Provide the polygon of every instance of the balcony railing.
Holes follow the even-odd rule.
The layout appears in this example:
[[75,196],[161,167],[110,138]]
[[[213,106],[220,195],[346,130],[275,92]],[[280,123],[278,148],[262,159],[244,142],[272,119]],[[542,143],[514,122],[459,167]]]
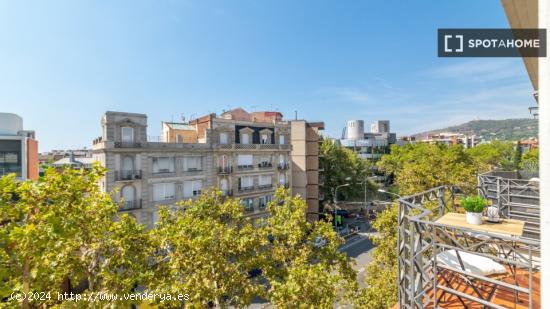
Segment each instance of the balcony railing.
[[289,163],[279,163],[277,167],[280,170],[284,170],[289,169]]
[[153,175],[157,175],[170,174],[175,174],[175,169],[157,169],[159,170],[154,170],[150,173]]
[[217,148],[221,149],[236,150],[290,150],[292,145],[288,144],[218,144]]
[[115,142],[114,145],[115,148],[137,148],[141,147],[141,143],[137,142]]
[[228,190],[224,190],[220,191],[222,192],[222,197],[229,197],[233,196],[233,190],[229,189]]
[[273,185],[271,184],[262,184],[264,185],[259,185],[257,186],[258,190],[262,190],[271,189],[273,188]]
[[246,187],[239,187],[238,190],[239,193],[248,192],[254,191],[255,189],[255,187],[253,186],[248,186]]
[[116,171],[116,180],[118,181],[137,180],[142,178],[142,174],[141,170],[119,170],[121,171]]
[[201,172],[204,170],[201,168],[188,168],[184,170],[186,171],[184,172],[191,172],[189,173],[197,172]]
[[250,170],[254,169],[254,165],[238,165],[237,168],[239,170]]
[[268,169],[273,167],[272,163],[270,162],[262,162],[258,164],[258,167],[261,169]]
[[231,174],[233,170],[232,167],[233,166],[221,166],[219,167],[218,168],[218,174]]
[[290,185],[289,186],[289,182],[285,182],[283,183],[279,183],[278,186],[282,186],[286,189],[289,189]]
[[119,207],[119,211],[128,211],[132,210],[141,209],[142,207],[142,200],[140,199],[136,200],[128,201],[124,201],[122,205]]
[[[540,306],[540,242],[526,225],[521,236],[487,231],[489,224],[477,226],[443,223],[448,221],[438,220],[448,213],[460,211],[455,187],[439,187],[414,195],[400,198],[398,209],[398,280],[399,308],[415,308],[476,307],[502,308],[512,306],[519,308],[536,308]],[[538,185],[531,182],[492,176],[483,175],[479,178],[479,190],[481,195],[496,202],[501,211],[501,218],[508,219],[514,218],[508,207],[524,207],[528,206],[534,214],[539,204],[532,203],[533,197],[530,192],[538,192]],[[482,265],[490,265],[499,271],[486,271]],[[514,195],[517,199],[512,202],[506,199]],[[492,229],[500,223],[491,223]]]

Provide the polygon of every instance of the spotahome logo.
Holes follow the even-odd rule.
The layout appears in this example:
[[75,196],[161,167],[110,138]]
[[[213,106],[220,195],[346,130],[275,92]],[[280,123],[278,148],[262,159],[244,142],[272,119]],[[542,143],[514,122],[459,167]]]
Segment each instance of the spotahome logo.
[[546,29],[438,29],[438,57],[546,57],[547,42],[546,37]]

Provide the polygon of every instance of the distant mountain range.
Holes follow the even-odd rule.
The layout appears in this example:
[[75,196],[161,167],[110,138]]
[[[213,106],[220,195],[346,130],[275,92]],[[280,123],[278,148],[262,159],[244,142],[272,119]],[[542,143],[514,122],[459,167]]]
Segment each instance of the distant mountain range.
[[432,134],[444,132],[451,132],[467,134],[469,135],[474,134],[481,137],[484,140],[491,140],[495,139],[506,140],[519,140],[538,136],[538,119],[522,118],[520,119],[490,120],[474,120],[460,125],[413,134],[416,138],[425,138],[428,134]]

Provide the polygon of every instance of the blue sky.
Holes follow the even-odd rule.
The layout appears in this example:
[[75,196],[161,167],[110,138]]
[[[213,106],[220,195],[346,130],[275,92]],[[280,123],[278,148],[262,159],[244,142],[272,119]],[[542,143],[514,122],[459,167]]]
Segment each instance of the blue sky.
[[86,146],[90,147],[92,139],[101,134],[100,117],[105,110],[147,113],[149,117],[149,135],[159,135],[161,120],[176,120],[240,106],[249,110],[277,110],[292,119],[296,109],[299,118],[325,121],[327,135],[339,136],[347,119],[363,119],[368,123],[376,119],[390,119],[393,130],[402,135],[464,122],[475,118],[490,119],[529,117],[527,107],[533,104],[532,89],[520,58],[437,58],[437,28],[488,28],[509,27],[499,0],[439,1],[204,1],[13,1],[0,1],[0,111],[17,113],[23,117],[26,129],[36,129],[41,151]]

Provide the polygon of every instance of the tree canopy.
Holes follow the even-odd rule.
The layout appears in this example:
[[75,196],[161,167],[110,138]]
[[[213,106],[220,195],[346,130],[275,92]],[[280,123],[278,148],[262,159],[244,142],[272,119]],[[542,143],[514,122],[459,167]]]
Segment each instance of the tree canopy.
[[[132,218],[124,215],[115,220],[118,206],[110,199],[109,195],[102,192],[97,183],[106,171],[96,164],[90,171],[67,169],[60,173],[50,169],[36,181],[18,181],[11,175],[3,177],[0,181],[0,214],[2,221],[0,228],[0,251],[1,257],[0,270],[3,280],[0,281],[0,296],[4,301],[11,292],[19,293],[40,292],[68,292],[81,282],[86,282],[86,291],[91,292],[127,293],[143,281],[143,266],[147,257],[147,238],[142,227]],[[42,304],[53,305],[59,302],[56,295],[45,301],[23,300],[21,304],[10,302],[7,306],[15,307]]]
[[[124,307],[141,301],[122,300],[121,296],[140,291],[148,293],[171,294],[171,298],[157,299],[152,303],[161,308],[172,308],[184,305],[188,308],[202,308],[209,306],[224,308],[231,306],[241,308],[250,304],[254,297],[260,297],[279,307],[321,308],[351,302],[350,297],[357,287],[356,275],[345,255],[337,250],[342,241],[327,222],[307,222],[306,217],[307,206],[304,200],[291,196],[283,187],[278,190],[273,201],[267,206],[268,217],[261,220],[251,220],[238,199],[225,198],[215,189],[204,193],[194,201],[189,200],[170,207],[161,207],[159,221],[148,231],[132,217],[121,213],[109,194],[101,192],[99,182],[106,170],[97,165],[90,170],[67,169],[60,172],[50,169],[37,181],[17,181],[13,175],[0,178],[0,305],[10,308],[47,306],[68,308],[97,307],[113,308]],[[119,295],[118,302],[72,302],[58,299],[55,292],[106,293]],[[52,294],[50,300],[15,301],[8,298],[13,293],[48,292]],[[173,296],[184,295],[182,300]]]
[[517,168],[516,150],[514,148],[514,143],[509,141],[504,141],[494,140],[489,143],[481,144],[466,150],[466,152],[472,159],[475,164],[476,171],[480,173],[484,173],[496,168],[507,170],[516,170]]
[[324,170],[323,174],[325,178],[324,185],[321,189],[326,199],[324,200],[333,201],[334,197],[334,188],[343,184],[349,183],[350,187],[343,187],[338,191],[339,195],[337,199],[344,200],[362,199],[364,191],[363,183],[367,177],[371,176],[373,164],[367,160],[359,158],[357,154],[351,150],[337,145],[333,140],[324,139],[320,147],[320,167]]
[[401,195],[414,194],[435,187],[443,185],[455,185],[467,190],[472,190],[476,184],[476,172],[474,164],[471,158],[467,155],[462,146],[449,146],[437,144],[418,143],[418,144],[408,144],[401,147],[396,146],[392,146],[391,153],[382,157],[382,158],[377,164],[379,169],[389,174],[395,175],[395,182]]

